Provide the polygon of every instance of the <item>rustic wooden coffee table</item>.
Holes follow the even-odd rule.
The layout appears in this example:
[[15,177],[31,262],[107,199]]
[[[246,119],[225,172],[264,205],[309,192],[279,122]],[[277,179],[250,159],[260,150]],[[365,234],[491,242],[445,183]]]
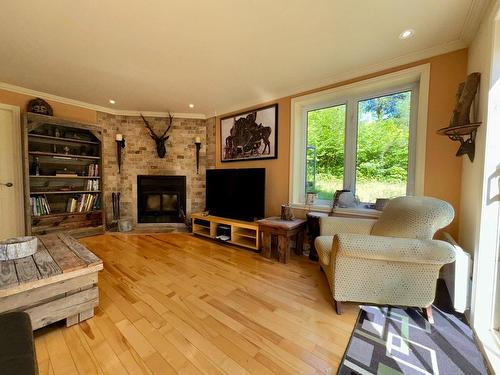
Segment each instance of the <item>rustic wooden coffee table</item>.
[[0,261],[0,313],[11,311],[26,311],[30,316],[34,330],[60,320],[66,319],[67,327],[92,317],[99,301],[98,286],[98,272],[103,269],[103,263],[98,257],[69,235],[63,234],[51,234],[38,237],[38,251],[31,256],[9,261]]
[[[302,255],[304,236],[304,232],[306,220],[300,219],[295,219],[290,221],[282,220],[278,217],[272,217],[256,221],[259,225],[259,229],[262,233],[262,250],[261,255],[270,259],[277,251],[277,259],[282,263],[287,263],[290,257],[290,239],[294,237],[296,241],[295,254]],[[272,240],[273,236],[277,236],[277,249],[272,246],[273,242]]]

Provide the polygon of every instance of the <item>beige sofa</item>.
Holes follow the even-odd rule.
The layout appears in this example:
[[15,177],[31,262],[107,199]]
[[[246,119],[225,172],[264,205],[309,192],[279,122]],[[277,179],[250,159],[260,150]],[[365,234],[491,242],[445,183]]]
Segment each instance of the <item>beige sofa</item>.
[[451,205],[446,202],[431,197],[400,197],[390,201],[378,220],[335,217],[323,217],[320,221],[320,236],[314,241],[319,257],[321,267],[327,277],[336,306],[337,313],[341,314],[341,301],[352,301],[388,305],[421,307],[425,309],[428,318],[432,323],[432,311],[431,306],[435,297],[436,284],[440,269],[443,265],[454,261],[454,249],[449,243],[432,239],[436,231],[448,225],[453,220],[454,211]]

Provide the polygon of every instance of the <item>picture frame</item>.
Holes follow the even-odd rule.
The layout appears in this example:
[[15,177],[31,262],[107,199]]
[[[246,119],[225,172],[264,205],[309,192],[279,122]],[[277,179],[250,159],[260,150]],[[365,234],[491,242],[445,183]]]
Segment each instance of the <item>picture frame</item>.
[[274,159],[278,158],[278,103],[271,105],[225,117],[220,120],[221,162]]

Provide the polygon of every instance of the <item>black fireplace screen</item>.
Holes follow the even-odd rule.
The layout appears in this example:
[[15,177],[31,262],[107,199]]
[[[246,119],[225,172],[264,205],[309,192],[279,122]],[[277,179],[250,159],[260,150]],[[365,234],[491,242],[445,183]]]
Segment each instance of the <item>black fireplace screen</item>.
[[155,194],[146,193],[145,208],[145,212],[152,212],[156,211],[161,212],[177,212],[179,208],[178,204],[179,198],[179,192],[167,192],[169,193]]
[[185,212],[186,198],[186,180],[185,176],[138,176],[138,223],[164,223],[183,222],[183,216]]

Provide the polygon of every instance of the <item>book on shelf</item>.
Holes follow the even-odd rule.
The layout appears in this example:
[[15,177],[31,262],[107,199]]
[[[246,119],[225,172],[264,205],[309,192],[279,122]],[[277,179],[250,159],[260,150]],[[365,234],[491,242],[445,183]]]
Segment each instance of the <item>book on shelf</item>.
[[87,180],[86,186],[86,190],[89,191],[98,191],[99,189],[99,180],[95,179],[97,180]]
[[80,195],[69,198],[67,204],[66,208],[66,212],[71,213],[76,213],[87,212],[97,210],[100,208],[100,194],[82,194]]
[[94,164],[89,164],[88,169],[88,176],[91,177],[98,177],[99,175],[99,165],[96,163],[92,163]]
[[47,197],[44,195],[39,195],[41,196],[36,196],[30,197],[30,201],[31,211],[32,216],[36,216],[49,215],[51,212],[50,206],[48,202]]

